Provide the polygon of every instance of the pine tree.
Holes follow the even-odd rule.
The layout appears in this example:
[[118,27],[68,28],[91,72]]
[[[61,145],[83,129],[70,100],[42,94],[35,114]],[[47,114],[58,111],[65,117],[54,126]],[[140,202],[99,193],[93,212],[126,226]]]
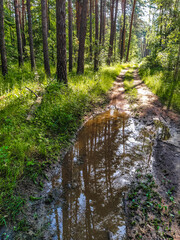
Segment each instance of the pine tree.
[[1,56],[2,68],[2,73],[4,77],[6,75],[8,71],[7,66],[6,50],[5,46],[4,31],[4,13],[3,4],[3,0],[0,3],[0,52]]
[[66,18],[66,12],[65,5],[66,1],[64,0],[56,0],[56,15],[57,33],[57,77],[58,81],[61,81],[67,84],[67,72],[66,55],[66,26],[65,22]]

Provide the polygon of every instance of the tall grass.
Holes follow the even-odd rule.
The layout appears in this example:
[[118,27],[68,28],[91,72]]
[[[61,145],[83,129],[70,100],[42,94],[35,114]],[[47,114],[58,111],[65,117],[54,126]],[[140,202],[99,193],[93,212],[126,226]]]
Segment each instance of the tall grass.
[[[165,69],[159,68],[152,68],[148,67],[147,63],[141,65],[139,71],[139,73],[142,79],[145,83],[152,91],[155,94],[159,97],[161,101],[164,105],[168,105],[171,95],[172,88],[174,83],[173,81],[174,75],[173,77],[173,72],[169,72]],[[172,108],[177,111],[180,112],[180,82],[178,79],[176,86],[176,87],[173,93],[171,105]]]
[[[30,66],[25,64],[23,68],[19,70],[16,66],[12,66],[6,79],[0,78],[1,93],[0,108],[0,189],[1,193],[0,198],[0,225],[5,224],[8,219],[15,215],[14,210],[14,205],[21,207],[24,201],[15,195],[14,190],[18,181],[23,175],[31,179],[38,184],[38,176],[43,175],[44,169],[59,157],[60,152],[68,143],[81,124],[84,114],[89,111],[98,104],[104,104],[106,100],[106,93],[112,86],[113,82],[122,69],[128,66],[119,64],[109,67],[105,66],[96,73],[88,67],[84,75],[76,75],[75,71],[68,75],[68,87],[59,83],[54,79],[47,79],[41,68],[35,73],[30,72]],[[30,88],[39,95],[45,91],[42,102],[35,112],[32,120],[28,121],[26,119],[29,112],[36,98],[34,94],[25,87]],[[10,199],[12,203],[7,207],[9,203]],[[19,212],[16,206],[16,212]]]

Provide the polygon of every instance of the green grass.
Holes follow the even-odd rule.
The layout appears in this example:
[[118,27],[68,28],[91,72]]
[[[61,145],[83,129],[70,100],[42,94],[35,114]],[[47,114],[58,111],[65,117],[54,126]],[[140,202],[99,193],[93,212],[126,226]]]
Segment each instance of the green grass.
[[[16,195],[16,188],[18,180],[23,176],[34,181],[37,184],[42,187],[39,177],[44,175],[44,169],[48,167],[53,161],[56,161],[62,149],[67,146],[75,133],[82,122],[84,114],[90,111],[99,104],[104,104],[106,100],[106,93],[112,86],[113,82],[122,69],[130,65],[123,65],[118,64],[110,67],[103,66],[96,74],[91,68],[87,67],[84,75],[76,75],[75,71],[68,75],[68,89],[65,85],[57,83],[56,80],[46,78],[42,69],[38,69],[36,73],[31,73],[29,65],[25,64],[23,68],[19,70],[16,66],[12,66],[6,79],[0,76],[1,95],[0,106],[0,193],[0,225],[5,224],[9,219],[13,220],[25,201],[20,197]],[[26,119],[31,107],[36,99],[35,95],[25,88],[28,87],[39,95],[45,90],[42,103],[35,112],[32,120],[28,121]],[[55,68],[53,74],[55,76]]]
[[124,88],[127,94],[128,101],[131,103],[134,103],[136,101],[137,97],[137,90],[138,89],[134,88],[134,79],[133,75],[134,69],[132,68],[130,68],[126,74],[124,80]]
[[[173,85],[173,73],[161,68],[155,67],[157,68],[150,68],[147,62],[140,64],[140,66],[139,73],[142,79],[145,83],[152,91],[155,94],[159,97],[161,101],[164,105],[168,105]],[[177,84],[172,98],[171,107],[177,111],[180,112],[180,81],[177,81]]]

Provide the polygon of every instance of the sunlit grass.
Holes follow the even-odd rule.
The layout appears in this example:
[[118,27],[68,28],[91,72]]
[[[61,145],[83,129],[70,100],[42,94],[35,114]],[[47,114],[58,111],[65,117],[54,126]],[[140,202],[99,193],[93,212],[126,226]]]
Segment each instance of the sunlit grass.
[[[12,66],[6,78],[0,77],[1,94],[0,107],[0,189],[1,193],[0,198],[0,225],[5,223],[13,211],[14,202],[7,208],[5,207],[11,195],[12,201],[19,201],[19,207],[23,202],[21,198],[13,197],[13,191],[16,186],[18,179],[23,175],[31,179],[38,184],[38,177],[42,175],[45,168],[50,164],[57,159],[62,149],[67,145],[82,122],[83,115],[99,104],[102,106],[106,103],[106,93],[112,86],[115,79],[119,74],[123,68],[130,66],[117,64],[110,67],[104,66],[98,72],[94,72],[89,66],[84,75],[76,75],[75,70],[68,75],[68,87],[57,82],[55,78],[55,68],[51,79],[47,79],[42,69],[38,69],[36,73],[32,73],[29,65],[25,64],[23,68],[19,70],[16,66]],[[29,121],[25,120],[36,98],[34,94],[25,87],[31,88],[37,95],[42,95],[42,92],[45,92],[41,106],[34,112],[33,119]]]
[[137,97],[137,90],[134,86],[134,75],[133,77],[134,68],[130,68],[126,74],[125,73],[124,84],[124,88],[126,92],[127,96],[128,99],[130,103],[134,103],[136,101]]
[[[139,72],[142,79],[145,83],[151,90],[151,91],[159,97],[163,104],[168,105],[168,104],[171,94],[173,83],[173,73],[170,72],[170,73],[165,70],[164,71],[161,69],[151,69],[147,66],[142,65],[140,68]],[[171,107],[179,112],[180,112],[180,81],[178,81],[176,85],[174,93],[172,99]]]

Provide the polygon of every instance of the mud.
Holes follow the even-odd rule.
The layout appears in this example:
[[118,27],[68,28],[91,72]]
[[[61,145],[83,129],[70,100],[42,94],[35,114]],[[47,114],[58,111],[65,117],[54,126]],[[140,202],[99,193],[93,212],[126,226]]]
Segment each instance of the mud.
[[[179,136],[179,116],[173,112],[166,112],[158,100],[142,82],[135,70],[135,86],[138,91],[138,98],[133,106],[129,104],[126,98],[123,86],[123,78],[127,70],[125,69],[117,79],[109,95],[110,103],[105,111],[92,118],[87,117],[86,122],[82,128],[78,133],[73,146],[67,153],[62,156],[62,160],[52,166],[46,173],[48,180],[44,181],[44,188],[42,192],[28,182],[28,189],[23,182],[23,191],[28,199],[24,212],[18,217],[18,221],[23,223],[23,231],[12,231],[12,227],[0,231],[6,233],[2,239],[59,239],[95,239],[99,240],[114,239],[122,240],[126,238],[126,230],[129,229],[129,237],[134,228],[129,227],[131,220],[130,214],[125,215],[124,206],[128,204],[125,200],[124,194],[132,188],[137,169],[143,169],[144,173],[152,172],[158,185],[158,190],[163,197],[166,198],[166,192],[174,187],[173,195],[178,204],[179,198],[179,188],[180,184],[179,179],[180,140]],[[147,238],[148,235],[144,234],[144,239],[164,239],[162,238],[156,238],[156,233],[154,233],[153,238]],[[177,230],[178,226],[178,221],[175,222],[173,231]],[[34,201],[29,199],[30,194],[38,199]],[[167,186],[161,181],[165,176]]]

